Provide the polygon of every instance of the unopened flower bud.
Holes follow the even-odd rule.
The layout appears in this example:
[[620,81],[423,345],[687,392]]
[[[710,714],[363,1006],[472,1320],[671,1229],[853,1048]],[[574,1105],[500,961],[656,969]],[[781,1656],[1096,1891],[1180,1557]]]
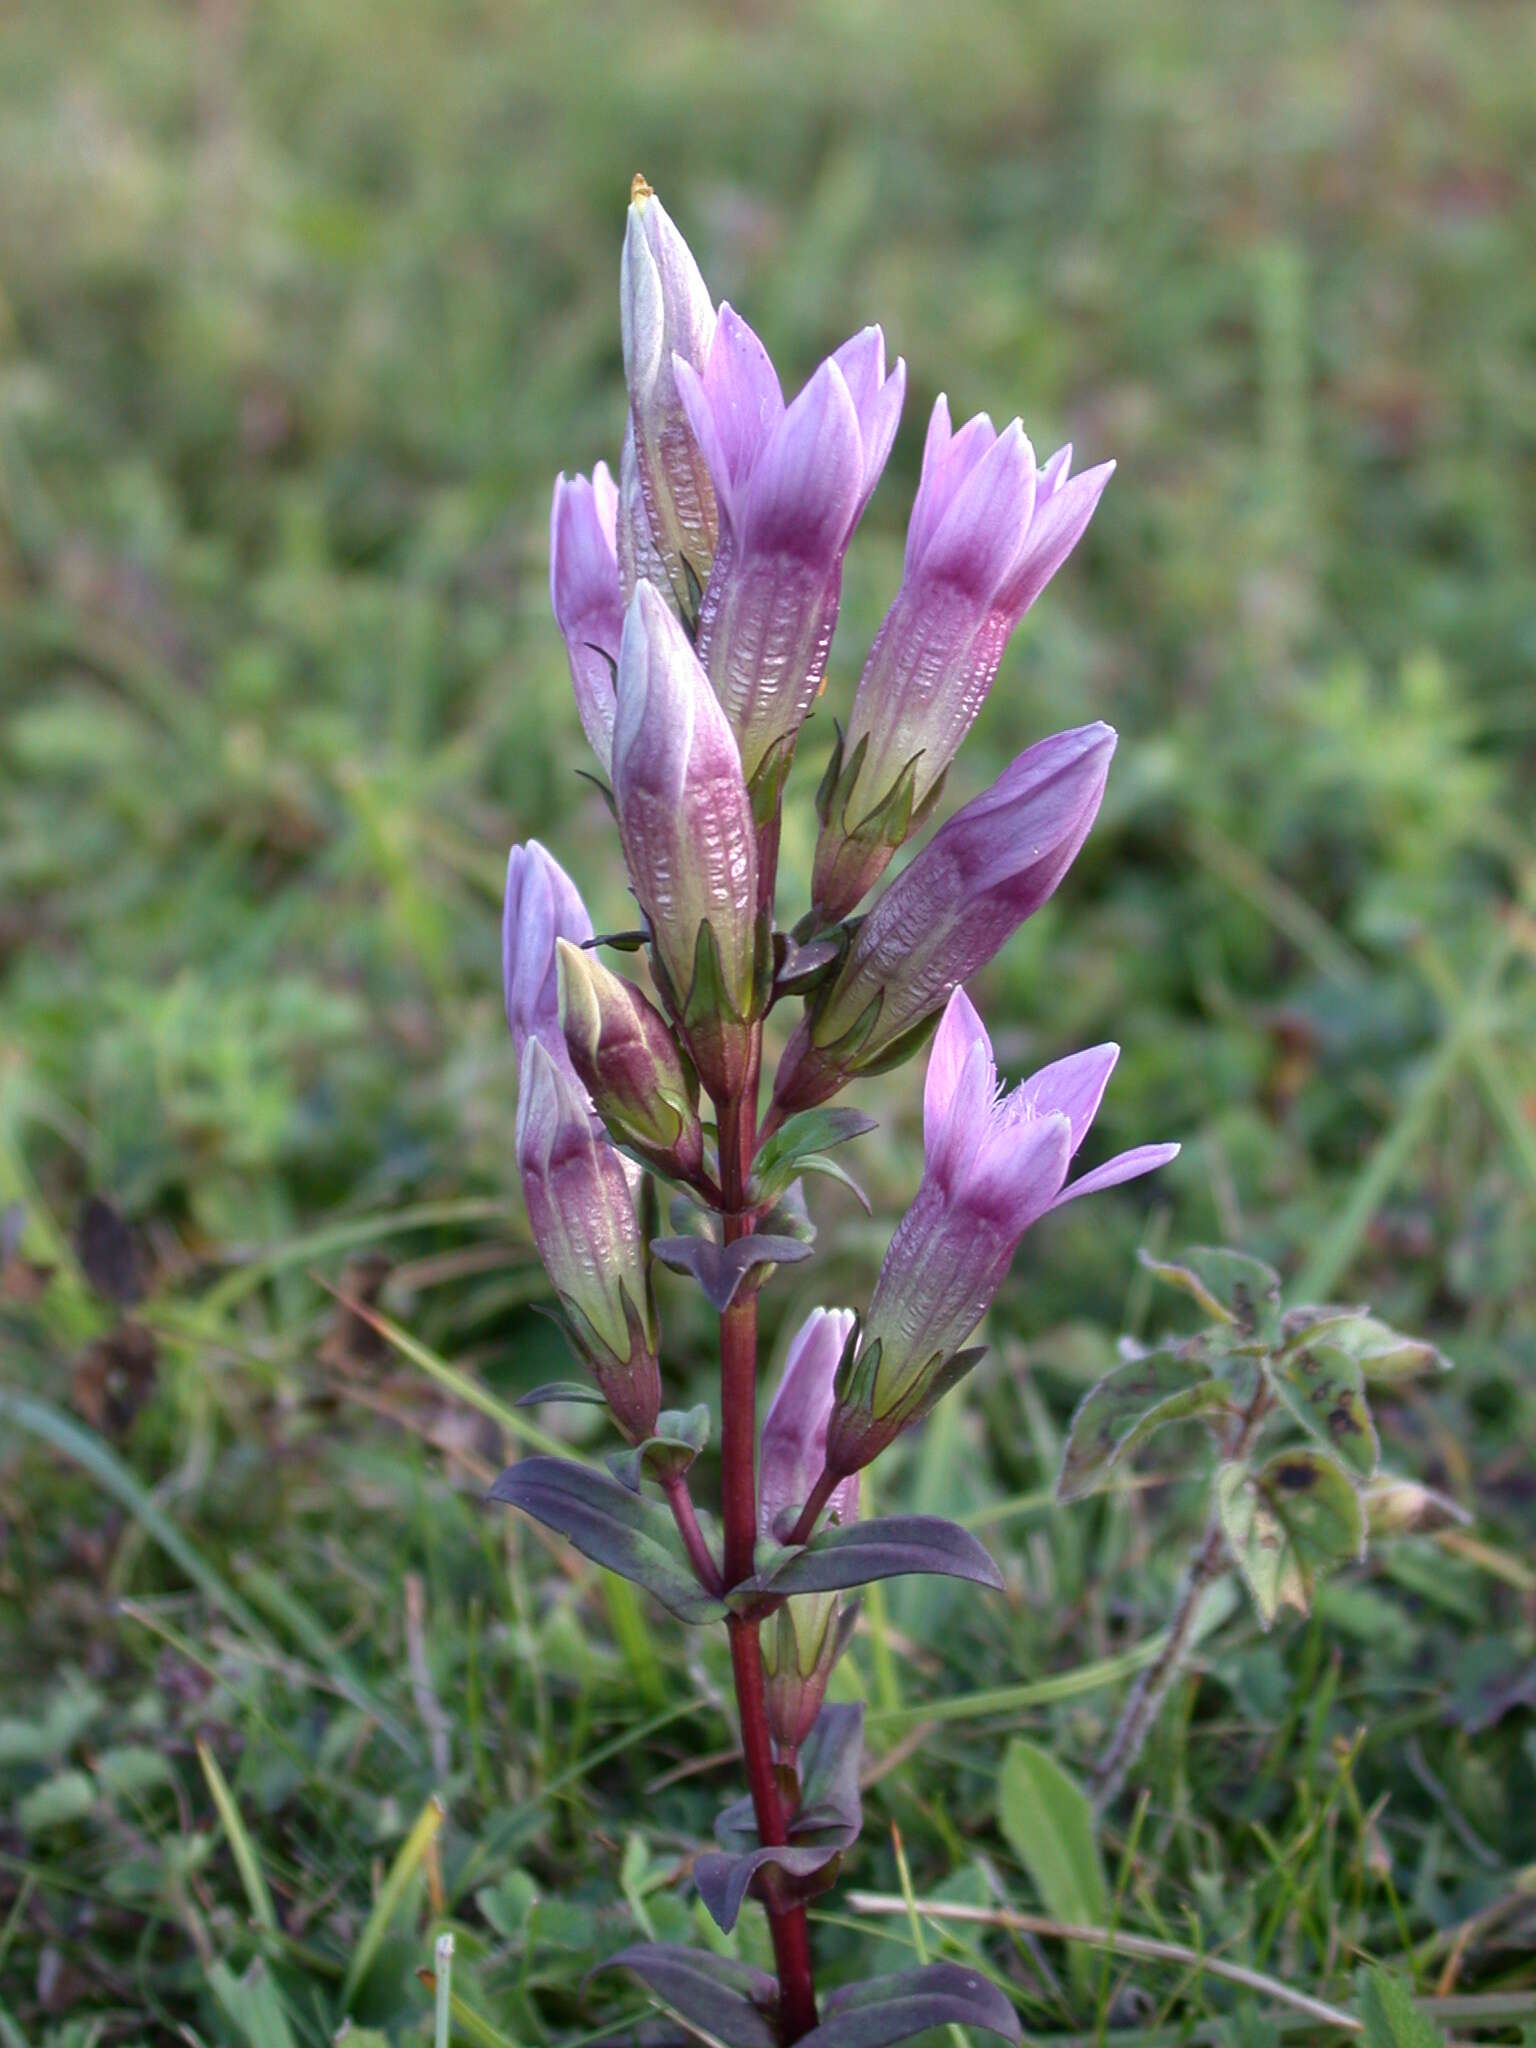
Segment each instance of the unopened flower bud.
[[589,1107],[577,1082],[534,1036],[527,1041],[522,1056],[515,1150],[531,1227],[543,1264],[569,1318],[574,1335],[622,1431],[634,1443],[653,1435],[661,1399],[655,1316],[645,1270],[645,1246],[624,1161],[606,1137],[593,1128]]
[[620,832],[633,888],[649,923],[654,965],[666,999],[706,1086],[717,1100],[741,1088],[748,1051],[748,1018],[757,1013],[762,999],[754,822],[735,739],[686,634],[651,585],[641,583],[626,616],[622,643],[613,756],[613,785]]
[[674,602],[691,619],[713,562],[718,527],[715,497],[708,470],[679,398],[673,358],[702,369],[715,328],[714,308],[694,257],[661,203],[642,178],[634,180],[621,265],[621,330],[632,425],[635,473],[653,546],[664,566]]
[[952,996],[930,1054],[924,1097],[925,1170],[917,1195],[892,1240],[878,1277],[856,1354],[841,1373],[827,1439],[827,1464],[834,1473],[854,1473],[929,1409],[980,1355],[963,1350],[1005,1276],[1024,1232],[1050,1208],[1150,1172],[1177,1155],[1178,1145],[1150,1145],[1124,1153],[1067,1185],[1068,1168],[1093,1122],[1119,1051],[1113,1044],[1096,1047],[1047,1066],[1006,1094],[1000,1093],[989,1037],[963,989]]
[[853,1073],[876,1070],[905,1056],[954,989],[992,958],[1009,936],[1052,895],[1085,839],[1100,806],[1116,737],[1111,728],[1099,722],[1042,740],[1019,756],[988,791],[958,812],[890,885],[857,929],[845,963],[790,1039],[775,1083],[774,1120],[824,1101]]
[[556,942],[563,937],[579,945],[593,937],[593,927],[582,898],[570,876],[539,842],[532,840],[509,851],[502,934],[504,995],[508,1025],[520,1064],[529,1038],[539,1038],[555,1062],[571,1072],[559,1015]]
[[[765,1542],[783,1541],[824,1470],[828,1423],[832,1413],[834,1380],[856,1320],[851,1310],[814,1310],[791,1342],[785,1368],[763,1426],[759,1478],[759,1530]],[[770,1730],[781,1747],[798,1748],[815,1722],[841,1645],[841,1597],[833,1593],[789,1597],[763,1624],[761,1642]],[[859,1484],[856,1474],[842,1481],[829,1499],[831,1519],[844,1524],[857,1517]]]
[[703,1161],[703,1136],[697,1108],[698,1082],[685,1063],[665,1017],[634,985],[611,972],[590,950],[562,940],[557,941],[560,1019],[572,1065],[611,1134],[664,1173],[686,1180],[698,1174]]
[[550,526],[550,573],[552,606],[566,645],[575,698],[583,729],[606,773],[610,765],[615,698],[615,675],[623,618],[618,560],[615,553],[618,493],[606,465],[598,462],[591,478],[555,479]]

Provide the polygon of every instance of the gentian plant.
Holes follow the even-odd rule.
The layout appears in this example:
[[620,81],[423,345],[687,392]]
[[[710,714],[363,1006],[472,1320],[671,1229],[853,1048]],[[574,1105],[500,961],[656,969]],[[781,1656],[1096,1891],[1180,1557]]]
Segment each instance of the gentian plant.
[[[862,1708],[824,1700],[850,1621],[845,1595],[878,1577],[929,1572],[1000,1587],[996,1566],[968,1531],[928,1516],[859,1519],[859,1473],[964,1377],[982,1354],[971,1343],[1025,1232],[1055,1206],[1158,1168],[1178,1147],[1148,1144],[1072,1177],[1117,1057],[1113,1045],[1087,1049],[1002,1090],[986,1030],[962,986],[1058,888],[1098,813],[1116,740],[1102,723],[1042,739],[946,823],[865,910],[896,850],[936,813],[948,767],[987,695],[1009,636],[1084,533],[1111,466],[1072,475],[1068,448],[1040,466],[1018,420],[998,434],[984,416],[953,429],[944,399],[934,406],[898,589],[824,772],[811,904],[786,930],[776,920],[776,869],[785,778],[825,674],[848,543],[891,450],[906,381],[875,326],[854,335],[787,401],[763,344],[731,306],[713,304],[689,249],[652,191],[636,180],[624,243],[620,310],[630,407],[619,470],[555,484],[550,585],[582,723],[609,796],[641,926],[609,942],[648,957],[651,994],[605,964],[577,887],[536,843],[511,851],[504,932],[506,1010],[520,1064],[516,1152],[534,1236],[590,1381],[532,1395],[604,1401],[628,1446],[602,1469],[548,1456],[525,1456],[492,1489],[692,1624],[725,1626],[749,1793],[719,1816],[716,1848],[693,1863],[699,1895],[727,1932],[749,1898],[767,1910],[777,1979],[706,1951],[643,1943],[619,1958],[667,2009],[729,2048],[874,2048],[948,2021],[1018,2037],[1011,2005],[981,1974],[942,1962],[841,1991],[818,2010],[806,1911],[858,1837]],[[758,1441],[758,1295],[777,1269],[812,1255],[802,1177],[844,1171],[831,1154],[872,1120],[832,1101],[854,1079],[917,1055],[928,1043],[922,1184],[891,1242],[866,1312],[817,1308],[794,1337]],[[720,1318],[719,1520],[695,1503],[689,1474],[712,1429],[708,1408],[665,1409],[662,1337],[651,1278],[657,1261],[696,1281]],[[769,1089],[762,1071],[765,1017],[787,999],[803,1006]],[[659,1183],[667,1187],[672,1234],[659,1234]]]

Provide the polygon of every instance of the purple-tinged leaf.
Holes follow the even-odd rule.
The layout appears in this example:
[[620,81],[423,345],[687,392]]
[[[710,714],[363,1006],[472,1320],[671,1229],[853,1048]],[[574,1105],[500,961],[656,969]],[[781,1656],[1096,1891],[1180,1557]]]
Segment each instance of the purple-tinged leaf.
[[756,1232],[724,1247],[700,1237],[671,1237],[654,1239],[651,1248],[655,1256],[671,1269],[694,1277],[712,1306],[721,1314],[729,1307],[750,1271],[758,1266],[794,1263],[810,1256],[810,1246],[794,1238]]
[[697,1855],[693,1867],[694,1880],[703,1903],[724,1932],[731,1932],[756,1877],[771,1866],[783,1872],[800,1896],[806,1896],[805,1883],[838,1862],[842,1852],[835,1846],[793,1845],[766,1847],[735,1855],[712,1851]]
[[666,2008],[731,2048],[778,2048],[776,1985],[771,1977],[731,1958],[671,1943],[641,1943],[610,1958],[600,1967],[632,1971]]
[[836,1591],[884,1578],[914,1574],[936,1574],[969,1580],[999,1591],[1005,1583],[995,1563],[977,1540],[960,1526],[932,1516],[897,1516],[827,1528],[801,1548],[786,1551],[780,1560],[735,1589],[732,1602],[750,1605],[763,1598]]
[[1018,2019],[1008,1998],[980,1972],[952,1963],[936,1963],[855,1986],[834,1994],[827,2002],[827,2018],[802,2038],[799,2048],[887,2048],[931,2028],[954,2024],[979,2028],[1017,2044],[1022,2037]]
[[566,1537],[584,1556],[646,1589],[682,1620],[699,1623],[721,1619],[724,1607],[702,1589],[680,1553],[671,1516],[660,1503],[632,1492],[610,1475],[554,1456],[531,1456],[506,1469],[491,1488],[488,1499],[516,1507]]
[[[824,1705],[804,1745],[800,1760],[802,1798],[787,1827],[791,1846],[842,1850],[856,1841],[862,1826],[861,1779],[863,1704]],[[723,1809],[715,1821],[715,1838],[728,1853],[751,1853],[759,1844],[754,1806],[750,1797],[739,1798]]]

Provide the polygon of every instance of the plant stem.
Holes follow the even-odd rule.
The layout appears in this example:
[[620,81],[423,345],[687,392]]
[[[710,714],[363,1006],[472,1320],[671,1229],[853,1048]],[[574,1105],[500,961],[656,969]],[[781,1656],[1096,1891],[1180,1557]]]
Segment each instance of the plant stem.
[[[1141,1751],[1171,1687],[1184,1670],[1192,1648],[1197,1616],[1205,1592],[1227,1570],[1228,1554],[1224,1531],[1214,1509],[1186,1572],[1181,1594],[1162,1650],[1135,1683],[1111,1739],[1099,1759],[1091,1780],[1094,1809],[1102,1813],[1116,1798]],[[1221,1455],[1229,1461],[1245,1457],[1270,1406],[1266,1386],[1262,1376],[1252,1399],[1233,1423]]]
[[[757,1302],[754,1292],[736,1300],[721,1316],[721,1456],[725,1586],[734,1586],[753,1574],[757,1518],[756,1453]],[[787,1842],[787,1825],[768,1723],[758,1623],[732,1614],[727,1624],[745,1764],[761,1845],[780,1846]],[[809,1932],[803,1905],[770,1894],[765,1900],[778,1975],[780,2031],[788,2045],[817,2024]],[[718,1105],[723,1234],[727,1243],[736,1241],[752,1227],[745,1192],[756,1144],[756,1104],[760,1037],[756,1032],[748,1074],[739,1098]]]
[[802,1544],[809,1541],[822,1511],[839,1483],[838,1477],[830,1469],[824,1468],[788,1539],[789,1544]]
[[699,1523],[686,1477],[680,1472],[663,1481],[663,1486],[688,1558],[698,1579],[708,1592],[718,1596],[724,1589],[724,1582]]

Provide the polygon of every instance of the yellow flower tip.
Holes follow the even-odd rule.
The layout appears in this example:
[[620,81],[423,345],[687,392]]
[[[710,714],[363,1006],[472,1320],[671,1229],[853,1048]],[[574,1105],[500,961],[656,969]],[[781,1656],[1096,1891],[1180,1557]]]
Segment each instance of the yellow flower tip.
[[638,205],[654,195],[653,190],[642,172],[636,172],[632,178],[630,194],[631,205]]

